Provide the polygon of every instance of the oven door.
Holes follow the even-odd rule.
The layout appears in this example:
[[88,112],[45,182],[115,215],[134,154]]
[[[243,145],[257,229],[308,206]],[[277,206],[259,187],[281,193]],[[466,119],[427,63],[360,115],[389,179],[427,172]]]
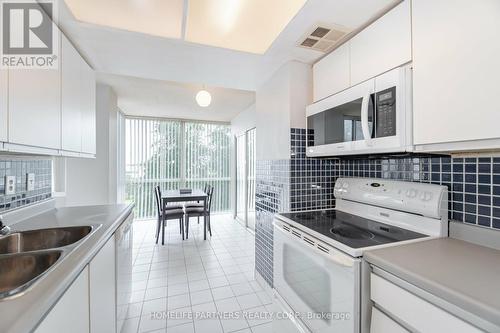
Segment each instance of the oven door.
[[274,289],[293,311],[298,315],[297,319],[312,332],[359,332],[360,268],[360,260],[349,256],[315,239],[295,228],[276,219],[274,225]]

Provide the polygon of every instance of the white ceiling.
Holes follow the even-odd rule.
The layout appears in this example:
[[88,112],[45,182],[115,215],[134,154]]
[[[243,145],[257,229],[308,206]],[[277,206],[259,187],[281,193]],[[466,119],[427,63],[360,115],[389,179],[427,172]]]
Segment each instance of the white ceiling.
[[98,73],[97,78],[98,82],[112,86],[118,97],[118,106],[126,115],[158,117],[163,118],[191,119],[229,122],[241,111],[253,104],[255,100],[255,92],[245,91],[233,89],[212,87],[208,86],[204,87],[212,96],[212,102],[210,106],[205,108],[200,107],[196,104],[195,95],[203,86],[202,85],[162,81]]
[[170,38],[182,38],[182,30],[184,6],[184,0],[150,0],[146,1],[128,0],[65,0],[72,13],[78,20],[99,25],[111,27],[153,35]]
[[299,11],[304,4],[306,0],[202,0],[189,0],[188,4],[185,40],[196,43],[207,45],[260,54],[264,54],[276,38],[291,20]]
[[[317,51],[296,47],[297,43],[318,24],[337,24],[354,30],[399,0],[307,0],[304,6],[279,35],[265,53],[261,55],[192,43],[177,39],[171,39],[80,22],[75,19],[64,3],[60,4],[60,26],[96,70],[100,73],[153,80],[151,86],[158,87],[157,81],[179,82],[183,87],[207,85],[209,87],[220,87],[213,92],[214,104],[218,93],[224,94],[224,89],[254,91],[285,63],[291,60],[296,60],[311,64],[324,54]],[[130,80],[123,79],[110,82],[114,89],[125,93],[119,93],[120,103],[124,99],[135,100],[125,95],[134,92],[123,85]],[[146,103],[155,104],[158,110],[167,110],[161,104],[142,99]],[[158,95],[166,96],[162,100],[166,104],[169,100],[167,92],[156,91]],[[137,104],[140,98],[135,98],[136,109],[147,110]],[[149,108],[146,112],[153,112],[153,108]],[[226,112],[221,109],[213,112]],[[221,115],[220,120],[227,117]]]

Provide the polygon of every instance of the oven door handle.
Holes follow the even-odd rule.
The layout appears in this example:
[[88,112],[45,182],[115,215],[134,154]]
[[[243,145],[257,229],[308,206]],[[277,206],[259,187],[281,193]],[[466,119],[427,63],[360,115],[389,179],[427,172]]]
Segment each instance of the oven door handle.
[[[328,247],[331,252],[332,253],[328,254],[319,249],[315,246],[313,246],[307,243],[301,238],[300,239],[296,236],[291,235],[290,233],[283,230],[280,225],[275,223],[275,227],[274,230],[277,230],[286,237],[293,240],[303,242],[302,245],[306,246],[312,250],[326,259],[335,263],[336,264],[344,267],[353,268],[355,261],[356,260],[346,255],[335,249]],[[293,230],[295,228],[289,227]],[[328,246],[322,245],[326,248]],[[302,234],[302,232],[299,233]]]
[[373,92],[373,89],[370,89],[363,98],[362,100],[361,111],[361,124],[363,136],[365,141],[368,146],[372,146],[372,142],[371,133],[369,127],[369,113],[368,115],[369,107],[369,103],[371,96]]

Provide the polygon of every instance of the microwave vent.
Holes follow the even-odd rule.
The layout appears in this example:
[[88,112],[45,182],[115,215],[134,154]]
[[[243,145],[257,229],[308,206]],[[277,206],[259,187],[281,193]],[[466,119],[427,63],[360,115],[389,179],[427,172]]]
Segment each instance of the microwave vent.
[[325,53],[332,49],[339,41],[351,31],[348,28],[337,25],[333,26],[317,25],[299,41],[298,46],[304,48],[311,49]]

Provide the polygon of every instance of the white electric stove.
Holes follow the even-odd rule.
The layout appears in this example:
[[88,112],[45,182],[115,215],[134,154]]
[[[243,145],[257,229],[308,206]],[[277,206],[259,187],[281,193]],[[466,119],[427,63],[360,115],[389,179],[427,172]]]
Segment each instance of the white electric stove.
[[275,332],[290,332],[292,327],[298,332],[360,332],[361,322],[361,258],[364,251],[425,240],[438,237],[448,237],[448,209],[447,188],[443,186],[419,183],[360,178],[339,178],[335,185],[336,210],[294,212],[278,214],[274,221],[274,286],[276,303],[280,312],[289,313],[287,320],[279,316],[273,322]]

